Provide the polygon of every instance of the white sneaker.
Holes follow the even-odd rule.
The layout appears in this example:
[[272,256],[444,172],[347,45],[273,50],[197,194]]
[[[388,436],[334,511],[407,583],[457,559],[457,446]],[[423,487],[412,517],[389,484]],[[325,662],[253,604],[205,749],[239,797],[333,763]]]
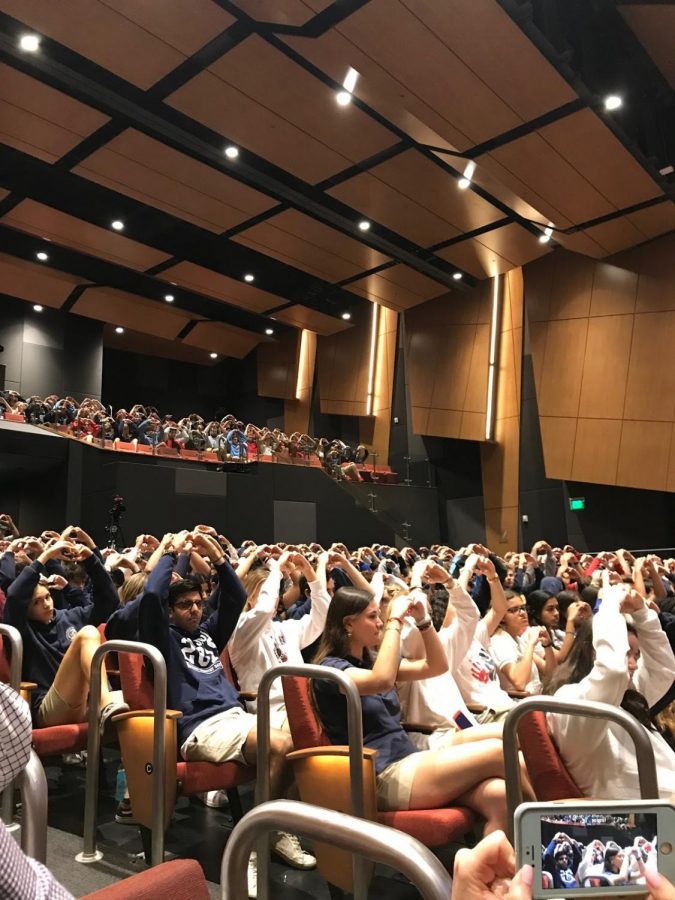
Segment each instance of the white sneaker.
[[257,896],[257,855],[254,850],[250,855],[248,863],[247,875],[248,891],[248,897],[251,900],[256,900]]
[[286,832],[279,832],[277,838],[272,841],[272,851],[284,861],[288,865],[298,869],[311,869],[316,867],[316,858],[312,855],[302,849],[300,842],[297,836]]
[[222,808],[229,805],[229,801],[226,790],[219,789],[217,790],[207,791],[198,795],[200,800],[208,807],[213,808]]

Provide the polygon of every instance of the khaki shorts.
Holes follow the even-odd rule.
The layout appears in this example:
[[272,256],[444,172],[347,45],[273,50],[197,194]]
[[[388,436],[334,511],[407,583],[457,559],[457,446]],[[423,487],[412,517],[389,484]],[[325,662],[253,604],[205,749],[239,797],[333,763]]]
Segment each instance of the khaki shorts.
[[423,751],[428,750],[441,750],[451,746],[453,744],[458,731],[454,727],[445,729],[436,729],[430,734],[426,734],[418,732],[409,732],[408,736],[411,741],[417,750]]
[[242,750],[249,734],[256,725],[257,718],[239,707],[233,707],[206,720],[197,726],[180,748],[181,757],[186,761],[201,761],[217,763],[228,761],[246,763]]
[[87,720],[87,706],[86,702],[72,708],[61,696],[53,685],[52,685],[43,699],[38,712],[38,724],[42,727],[80,723]]
[[410,801],[415,774],[420,763],[420,759],[426,755],[424,752],[414,752],[400,760],[389,765],[376,777],[376,790],[377,806],[380,811],[407,810],[410,805]]

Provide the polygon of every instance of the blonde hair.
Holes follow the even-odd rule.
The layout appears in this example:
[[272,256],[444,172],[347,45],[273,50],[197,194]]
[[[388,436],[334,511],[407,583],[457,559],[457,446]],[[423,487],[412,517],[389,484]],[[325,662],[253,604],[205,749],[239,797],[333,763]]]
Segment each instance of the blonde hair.
[[[268,569],[264,566],[260,566],[245,574],[241,580],[248,597],[249,598],[255,593],[266,580],[270,573]],[[242,612],[248,611],[252,607],[248,598]]]
[[119,588],[118,593],[121,605],[123,606],[140,594],[143,589],[145,583],[146,577],[143,573],[132,573]]

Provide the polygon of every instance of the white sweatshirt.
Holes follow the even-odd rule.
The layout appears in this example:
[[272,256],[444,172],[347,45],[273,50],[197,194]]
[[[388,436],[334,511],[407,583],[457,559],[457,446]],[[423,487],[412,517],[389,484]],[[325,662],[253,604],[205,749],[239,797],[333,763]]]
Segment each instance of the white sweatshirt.
[[[570,773],[585,795],[601,799],[631,799],[640,797],[636,758],[633,744],[627,732],[619,726],[597,719],[548,714],[548,725]],[[630,683],[626,658],[629,647],[625,620],[615,597],[607,596],[593,620],[594,668],[580,683],[563,685],[554,695],[564,699],[599,701],[619,707],[625,691]],[[631,616],[638,633],[641,653],[638,668],[633,677],[633,684],[645,697],[650,707],[666,693],[675,678],[675,657],[656,614],[646,606]],[[667,800],[675,791],[675,754],[660,734],[649,731],[649,736],[654,750],[660,797]]]
[[[454,727],[454,717],[460,711],[473,725],[477,722],[467,708],[454,677],[457,668],[469,650],[480,615],[475,603],[463,588],[457,585],[449,590],[449,600],[455,607],[457,615],[451,626],[439,629],[438,635],[448,658],[449,670],[441,675],[432,678],[398,683],[397,687],[406,721],[419,723],[436,728]],[[401,653],[404,658],[417,659],[424,657],[425,651],[422,637],[413,620],[407,618],[401,636]],[[429,613],[428,602],[425,593],[419,590],[414,596],[422,598]]]
[[[311,612],[296,620],[273,621],[278,605],[281,574],[277,560],[270,560],[270,574],[262,585],[255,606],[241,615],[228,644],[229,655],[242,691],[257,691],[261,677],[271,667],[284,663],[295,665],[305,664],[300,651],[315,641],[323,633],[330,597],[322,584],[317,580],[309,582],[311,601]],[[281,679],[276,679],[270,687],[270,722],[272,728],[281,728],[286,718],[286,713]],[[256,712],[256,701],[248,701],[249,711]]]
[[482,705],[498,713],[514,706],[514,701],[501,686],[497,664],[490,652],[490,636],[485,617],[477,623],[473,641],[468,652],[461,660],[455,674],[455,678],[466,702]]

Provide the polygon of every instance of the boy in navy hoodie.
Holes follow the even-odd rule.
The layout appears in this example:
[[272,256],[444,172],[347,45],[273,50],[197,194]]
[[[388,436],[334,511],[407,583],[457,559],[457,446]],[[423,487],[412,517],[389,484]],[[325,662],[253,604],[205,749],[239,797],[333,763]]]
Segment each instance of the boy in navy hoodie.
[[[96,626],[106,620],[118,606],[119,600],[113,583],[91,546],[60,540],[41,552],[35,561],[25,567],[8,588],[4,622],[19,629],[23,640],[23,679],[38,684],[31,698],[31,710],[35,725],[39,727],[86,722],[91,660],[102,639]],[[47,563],[59,559],[82,562],[93,586],[91,599],[82,606],[56,610],[47,585],[40,582],[47,577]],[[129,708],[113,701],[107,682],[103,677],[101,687],[102,724],[115,712]]]
[[[203,601],[196,579],[183,579],[171,585],[163,597],[146,591],[140,603],[139,620],[139,639],[159,648],[167,663],[167,706],[184,713],[177,723],[181,757],[188,761],[256,763],[256,717],[245,711],[237,691],[225,675],[219,656],[229,641],[247,599],[245,591],[219,543],[207,534],[196,533],[191,537],[195,546],[207,553],[218,574],[215,611],[202,622],[202,617],[208,602]],[[289,782],[285,756],[292,748],[291,736],[276,729],[270,729],[270,784],[272,797],[281,797]],[[315,858],[301,849],[297,837],[281,832],[273,842],[273,850],[288,863],[299,868],[312,868],[316,863]],[[254,853],[249,866],[249,897],[255,897],[256,870]]]

